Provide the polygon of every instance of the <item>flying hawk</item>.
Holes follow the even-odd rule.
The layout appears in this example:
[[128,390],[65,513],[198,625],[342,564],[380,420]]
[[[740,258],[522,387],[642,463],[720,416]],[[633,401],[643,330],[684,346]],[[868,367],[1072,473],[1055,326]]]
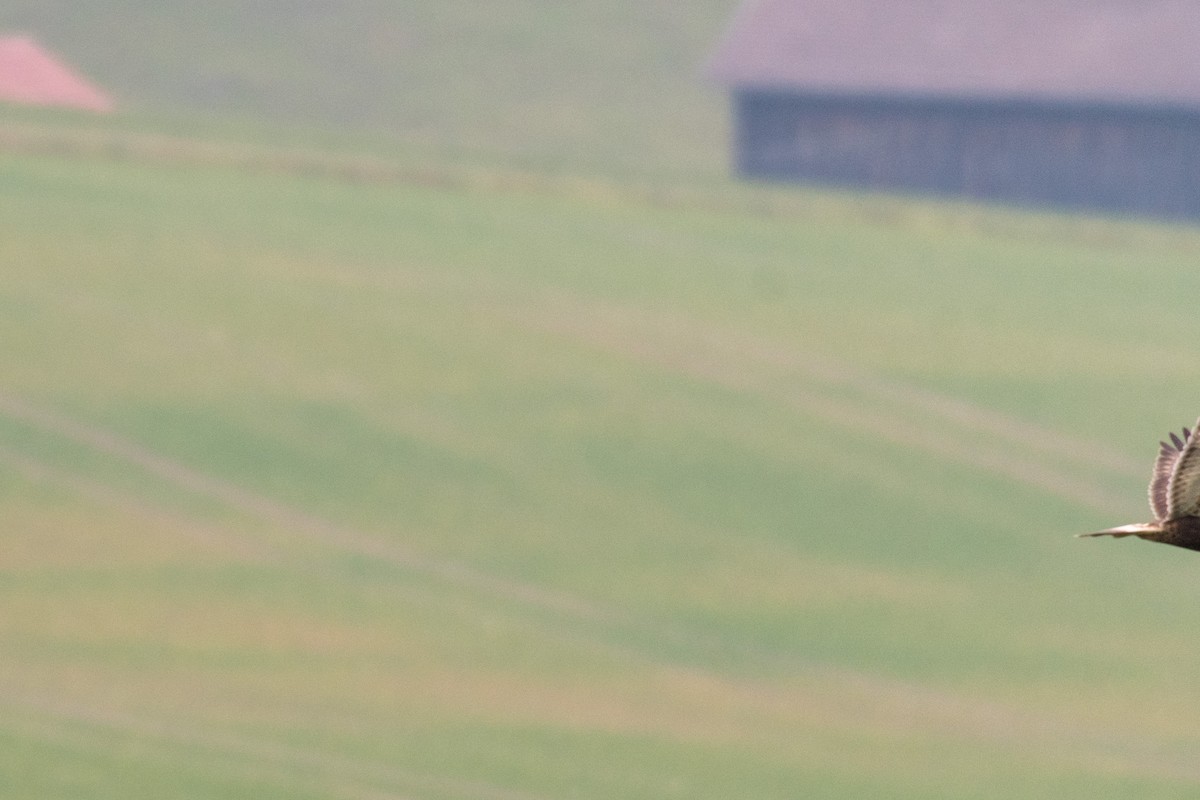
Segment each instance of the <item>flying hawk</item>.
[[1200,419],[1192,430],[1183,428],[1182,438],[1172,433],[1169,442],[1161,442],[1149,489],[1149,501],[1154,514],[1154,522],[1129,524],[1093,533],[1080,534],[1085,537],[1109,536],[1118,538],[1132,536],[1194,550],[1200,550],[1200,435],[1194,435],[1193,431],[1200,433]]

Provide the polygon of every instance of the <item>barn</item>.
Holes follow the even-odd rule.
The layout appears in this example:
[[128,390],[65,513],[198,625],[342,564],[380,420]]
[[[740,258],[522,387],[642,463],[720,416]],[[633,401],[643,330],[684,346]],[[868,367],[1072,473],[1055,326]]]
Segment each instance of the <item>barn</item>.
[[744,177],[992,200],[1013,204],[1049,206],[1171,218],[1200,218],[1200,4],[1192,0],[750,0],[740,8],[710,64],[712,73],[732,94],[734,169]]

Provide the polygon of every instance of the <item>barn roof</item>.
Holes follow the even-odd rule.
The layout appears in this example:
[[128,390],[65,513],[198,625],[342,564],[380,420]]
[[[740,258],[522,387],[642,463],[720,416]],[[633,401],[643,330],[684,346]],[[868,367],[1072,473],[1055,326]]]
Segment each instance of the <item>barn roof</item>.
[[791,88],[814,93],[1062,101],[1200,107],[1200,2],[1193,0],[852,0],[746,0],[709,66],[714,77],[728,85],[747,88]]
[[112,101],[107,95],[74,73],[28,35],[0,36],[0,101],[34,105],[68,107],[103,112],[112,111]]

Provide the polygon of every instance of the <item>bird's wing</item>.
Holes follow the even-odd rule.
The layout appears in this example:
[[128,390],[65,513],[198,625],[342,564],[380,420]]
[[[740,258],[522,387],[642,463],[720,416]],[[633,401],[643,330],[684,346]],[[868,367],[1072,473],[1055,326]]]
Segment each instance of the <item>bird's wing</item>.
[[[1160,454],[1156,469],[1154,482],[1158,481],[1160,467],[1168,466],[1169,471],[1163,493],[1163,503],[1165,514],[1161,519],[1175,519],[1186,516],[1200,516],[1200,436],[1185,428],[1182,441],[1172,433],[1173,453],[1169,455]],[[1163,464],[1164,460],[1169,462],[1169,466]],[[1196,423],[1200,427],[1200,419]]]
[[1179,457],[1185,442],[1190,438],[1189,431],[1185,428],[1182,440],[1172,432],[1170,441],[1160,441],[1160,450],[1155,463],[1152,477],[1149,487],[1149,500],[1155,519],[1161,521],[1167,519],[1169,511],[1168,492],[1168,487],[1175,464]]

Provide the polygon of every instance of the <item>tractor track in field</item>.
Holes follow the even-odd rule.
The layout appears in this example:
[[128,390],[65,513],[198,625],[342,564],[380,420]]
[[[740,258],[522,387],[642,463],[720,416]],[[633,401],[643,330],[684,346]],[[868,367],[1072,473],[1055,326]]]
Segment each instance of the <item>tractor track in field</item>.
[[749,336],[728,333],[673,316],[585,305],[557,298],[550,305],[556,310],[506,315],[513,324],[537,328],[619,356],[647,363],[735,390],[755,393],[857,434],[926,452],[947,462],[975,468],[1039,490],[1091,510],[1111,514],[1126,512],[1128,506],[1081,473],[1100,472],[1120,479],[1142,477],[1145,464],[1095,442],[1066,435],[957,398],[877,376],[850,364]]
[[[681,638],[668,631],[661,631],[637,618],[575,598],[570,605],[543,605],[537,602],[543,589],[534,585],[522,586],[522,592],[513,592],[508,580],[495,577],[485,583],[453,580],[463,573],[443,568],[426,574],[446,580],[451,585],[478,590],[477,595],[461,602],[447,603],[445,594],[427,586],[372,586],[365,590],[398,599],[424,603],[437,602],[454,615],[484,625],[500,619],[536,634],[549,635],[564,643],[623,661],[645,661],[647,657],[635,647],[623,645],[595,633],[602,630],[638,630],[676,639],[677,644],[711,649],[717,642],[700,637]],[[347,575],[319,561],[288,552],[284,543],[233,535],[202,524],[185,515],[129,495],[96,480],[57,468],[0,444],[0,465],[13,469],[29,479],[66,488],[92,500],[155,523],[157,530],[178,532],[209,545],[221,545],[233,559],[289,571],[308,579],[344,584]],[[523,606],[558,612],[555,617],[528,617],[507,611],[493,601],[501,598],[523,600]],[[321,540],[323,544],[347,553],[341,540]],[[496,581],[504,581],[504,592],[484,591],[495,586]],[[356,549],[347,552],[369,556],[367,551]],[[581,624],[593,627],[580,629]]]
[[[1118,513],[1125,508],[1093,481],[1075,474],[1076,469],[1095,468],[1122,479],[1141,474],[1135,461],[1090,441],[1070,437],[962,400],[875,376],[853,365],[806,354],[780,344],[729,333],[674,316],[582,303],[571,298],[553,297],[555,313],[499,309],[503,318],[521,326],[532,327],[626,358],[643,361],[733,389],[758,393],[806,415],[816,416],[861,437],[865,436],[931,453],[949,463],[969,466],[1102,513]],[[463,563],[426,556],[385,537],[335,523],[205,473],[101,427],[84,423],[0,389],[0,414],[123,461],[177,487],[336,550],[362,556],[557,615],[561,621],[588,624],[594,632],[619,629],[654,634],[688,648],[708,652],[721,644],[696,633],[663,630],[626,610],[596,602],[567,591],[555,590],[491,573]],[[109,491],[88,478],[73,478],[78,487],[96,496]],[[933,417],[933,423],[914,421],[910,412]],[[614,652],[626,649],[609,641]],[[36,469],[26,458],[25,469]],[[567,638],[579,638],[565,629]]]
[[101,427],[86,424],[51,410],[34,405],[9,393],[0,393],[0,414],[131,464],[158,478],[201,497],[216,501],[229,508],[342,551],[367,557],[399,568],[417,572],[554,612],[578,618],[605,621],[610,612],[577,596],[494,575],[456,561],[428,557],[383,537],[342,526],[202,472]]
[[[505,319],[620,356],[644,362],[736,390],[754,392],[854,433],[912,448],[1037,489],[1090,510],[1115,513],[1126,508],[1081,474],[1088,469],[1120,479],[1141,477],[1141,464],[1094,442],[1070,437],[959,399],[884,378],[827,357],[815,357],[777,343],[724,332],[673,317],[564,302],[554,312],[522,313]],[[485,573],[472,566],[430,558],[386,539],[342,526],[210,475],[103,428],[85,423],[6,392],[0,392],[0,414],[125,462],[172,485],[320,543],[554,614],[585,627],[550,631],[578,644],[655,668],[707,675],[716,680],[735,680],[710,669],[684,665],[634,644],[617,644],[610,628],[636,631],[696,652],[722,651],[775,666],[789,665],[892,708],[897,720],[907,714],[918,728],[943,729],[998,743],[1073,741],[1059,756],[1077,762],[1189,781],[1200,781],[1200,771],[1147,746],[1127,747],[1132,736],[1116,731],[1089,731],[1068,720],[1036,719],[1004,704],[767,653],[598,605],[588,599]],[[134,734],[251,755],[267,770],[299,764],[370,783],[453,794],[453,788],[386,767],[236,736],[187,732],[164,723],[39,702],[30,704],[52,717],[120,728]],[[103,501],[130,503],[96,481],[55,471],[15,452],[0,449],[0,459],[32,475],[64,482]],[[502,790],[463,786],[461,797],[527,797]],[[531,627],[545,629],[549,620],[530,619]]]
[[[0,413],[125,462],[176,486],[343,551],[361,554],[555,614],[584,628],[547,630],[548,620],[529,620],[535,630],[686,679],[741,683],[718,669],[686,664],[670,656],[653,654],[643,646],[613,642],[610,627],[654,636],[661,641],[698,652],[726,652],[766,666],[798,668],[817,681],[863,697],[867,706],[883,707],[889,725],[910,724],[921,730],[939,730],[1014,747],[1030,740],[1040,747],[1054,741],[1072,741],[1056,758],[1174,779],[1200,782],[1200,770],[1145,745],[1131,746],[1132,734],[1092,730],[1066,719],[1048,718],[984,699],[803,660],[797,657],[743,647],[721,638],[631,616],[577,597],[491,575],[451,562],[435,561],[381,539],[334,524],[206,474],[105,429],[70,418],[7,393],[0,393]],[[0,691],[1,703],[39,713],[68,727],[84,724],[117,729],[136,736],[236,754],[255,760],[247,769],[265,779],[285,777],[288,768],[302,767],[340,777],[345,797],[380,797],[376,789],[350,789],[351,784],[386,785],[385,793],[395,790],[500,800],[532,800],[530,795],[467,781],[424,774],[239,735],[200,730],[189,724],[148,719],[42,697],[22,697],[11,689]],[[0,460],[34,477],[63,482],[105,502],[130,503],[102,483],[63,472],[4,448]],[[728,373],[729,365],[713,365],[710,353],[707,362],[685,364],[687,373],[744,388],[743,378]],[[827,398],[809,401],[802,407],[861,430],[862,415],[840,410]],[[634,341],[601,339],[601,344],[658,361],[669,354],[649,347],[645,336]],[[969,463],[1004,474],[1019,464],[979,460]],[[1057,494],[1087,504],[1095,501],[1091,495],[1071,496],[1060,483],[1051,486]],[[936,445],[946,457],[957,461],[965,456],[957,446]],[[572,329],[571,335],[599,338],[597,331]],[[891,441],[905,442],[888,426]],[[870,430],[876,434],[885,427],[882,421]],[[680,353],[670,352],[677,367]]]
[[[116,710],[78,704],[34,694],[20,694],[7,690],[0,692],[0,707],[8,707],[5,724],[47,738],[85,747],[96,741],[79,728],[95,728],[101,738],[114,733],[134,736],[140,740],[187,748],[187,754],[166,753],[161,760],[192,762],[216,760],[226,771],[283,786],[312,789],[314,780],[317,786],[330,785],[334,795],[361,800],[372,800],[383,797],[405,800],[409,797],[430,796],[468,800],[549,800],[545,796],[509,789],[474,780],[425,772],[384,762],[340,755],[239,733],[219,731],[192,722],[152,719]],[[230,763],[230,759],[251,762],[247,764]],[[208,751],[209,757],[200,756],[196,750]],[[22,718],[32,712],[40,719]]]
[[[1000,752],[1107,773],[1200,784],[1200,770],[1188,749],[1147,739],[1143,736],[917,684],[833,671],[818,676],[807,690],[815,700],[815,716],[808,716],[803,695],[740,683],[726,688],[740,704],[765,714],[770,731],[778,728],[777,713],[801,714],[813,724],[842,728],[856,725],[889,738],[919,733],[956,740],[967,738]],[[133,751],[142,759],[209,769],[215,763],[224,774],[284,786],[319,787],[347,800],[373,800],[379,798],[435,797],[468,800],[552,800],[549,796],[498,786],[475,779],[428,772],[383,761],[339,754],[213,727],[211,723],[133,713],[95,703],[21,690],[10,683],[0,691],[1,728],[79,749],[111,751],[113,734],[127,736],[144,743]],[[762,747],[764,732],[747,739],[737,732],[724,734],[745,747]],[[678,680],[722,681],[720,677],[689,669]],[[842,711],[833,717],[824,705],[829,696],[841,697]],[[763,752],[764,757],[787,759],[788,748]],[[166,750],[155,754],[155,744]]]
[[242,536],[237,536],[213,526],[199,524],[191,518],[118,490],[100,481],[53,467],[4,445],[0,445],[0,463],[32,480],[60,485],[98,503],[146,520],[159,529],[168,529],[200,543],[219,546],[222,551],[233,557],[261,561],[276,554],[276,550]]
[[[509,613],[508,617],[532,630],[609,657],[671,667],[636,646],[616,642],[613,631],[633,632],[701,652],[710,652],[723,646],[717,639],[663,626],[620,608],[601,604],[578,595],[496,575],[456,561],[429,558],[388,540],[341,525],[249,491],[206,474],[98,426],[86,424],[0,390],[0,414],[131,464],[167,483],[219,503],[228,508],[341,552],[365,557],[470,590],[481,596],[471,599],[472,616],[477,618],[481,603],[488,613],[504,613],[495,600],[509,600],[524,608],[550,613],[537,619]],[[59,482],[111,503],[117,494],[92,478],[71,475],[5,448],[0,457],[30,475]],[[324,580],[337,579],[329,569],[280,556],[282,564],[306,575]],[[133,511],[147,511],[134,501]]]

